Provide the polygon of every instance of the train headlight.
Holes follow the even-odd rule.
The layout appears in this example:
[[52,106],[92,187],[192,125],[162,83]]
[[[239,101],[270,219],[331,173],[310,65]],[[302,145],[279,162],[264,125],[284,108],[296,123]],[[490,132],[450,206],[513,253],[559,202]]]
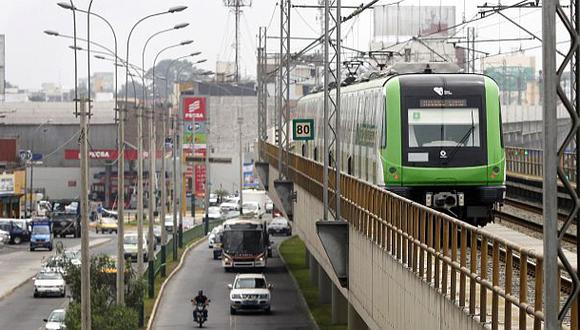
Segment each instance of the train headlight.
[[464,206],[465,204],[465,200],[464,193],[459,193],[457,194],[458,198],[458,205],[460,206]]

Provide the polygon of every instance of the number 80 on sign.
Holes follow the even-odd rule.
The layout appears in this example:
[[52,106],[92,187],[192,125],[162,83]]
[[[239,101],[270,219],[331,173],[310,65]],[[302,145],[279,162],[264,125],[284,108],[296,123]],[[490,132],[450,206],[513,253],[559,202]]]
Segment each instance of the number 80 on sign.
[[304,141],[314,140],[314,119],[293,119],[293,140]]

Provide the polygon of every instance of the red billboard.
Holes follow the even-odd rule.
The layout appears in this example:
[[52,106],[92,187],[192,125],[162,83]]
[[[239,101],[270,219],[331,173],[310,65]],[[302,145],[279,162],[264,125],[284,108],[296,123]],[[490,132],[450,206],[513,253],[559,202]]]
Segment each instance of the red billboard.
[[195,117],[195,121],[206,121],[206,97],[195,97],[184,97],[182,103],[183,101],[183,119],[186,121],[193,121]]

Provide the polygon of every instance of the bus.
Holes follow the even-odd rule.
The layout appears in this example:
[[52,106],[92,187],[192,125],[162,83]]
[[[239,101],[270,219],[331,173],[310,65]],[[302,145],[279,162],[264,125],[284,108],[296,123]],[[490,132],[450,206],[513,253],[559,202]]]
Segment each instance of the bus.
[[264,269],[267,264],[267,259],[271,254],[271,249],[270,242],[265,223],[257,219],[231,219],[224,222],[223,226],[222,243],[222,265],[226,272],[238,268],[251,268]]

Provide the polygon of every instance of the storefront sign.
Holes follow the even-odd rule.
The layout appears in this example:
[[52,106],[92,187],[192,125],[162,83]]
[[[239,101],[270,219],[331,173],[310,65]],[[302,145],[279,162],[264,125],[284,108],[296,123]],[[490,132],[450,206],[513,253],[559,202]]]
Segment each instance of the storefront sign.
[[4,174],[0,174],[0,195],[4,195],[13,194],[15,193],[15,178],[14,174],[10,174],[2,173]]

